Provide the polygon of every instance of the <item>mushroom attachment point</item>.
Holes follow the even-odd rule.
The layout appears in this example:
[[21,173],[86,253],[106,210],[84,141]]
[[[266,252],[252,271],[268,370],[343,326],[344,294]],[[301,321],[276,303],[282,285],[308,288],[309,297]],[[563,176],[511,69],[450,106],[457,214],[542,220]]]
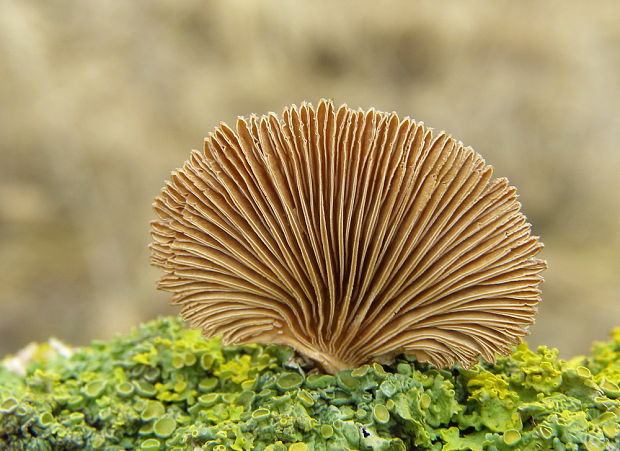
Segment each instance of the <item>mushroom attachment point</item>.
[[151,262],[165,271],[158,288],[174,293],[172,303],[182,307],[181,315],[192,327],[201,328],[205,337],[221,336],[224,344],[269,343],[290,346],[330,373],[375,361],[388,362],[400,353],[415,355],[418,360],[442,367],[457,364],[469,368],[480,357],[490,362],[511,351],[532,324],[540,298],[539,286],[546,263],[535,257],[543,246],[520,210],[516,189],[504,178],[493,178],[492,169],[479,154],[444,133],[437,133],[420,122],[391,113],[334,106],[331,101],[321,100],[316,108],[310,103],[284,108],[282,113],[238,119],[234,128],[221,123],[205,140],[203,151],[193,151],[189,159],[170,178],[153,204],[158,218],[151,225]]

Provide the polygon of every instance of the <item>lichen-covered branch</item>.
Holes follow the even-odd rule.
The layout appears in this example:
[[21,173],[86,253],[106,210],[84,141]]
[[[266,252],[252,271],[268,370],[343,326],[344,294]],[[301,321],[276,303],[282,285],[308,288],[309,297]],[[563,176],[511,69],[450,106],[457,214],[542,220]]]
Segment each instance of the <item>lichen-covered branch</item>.
[[127,335],[108,342],[98,342],[70,353],[59,353],[47,344],[30,353],[25,376],[0,366],[0,449],[144,449],[267,450],[406,450],[410,449],[455,450],[563,449],[616,450],[620,445],[620,328],[614,331],[612,341],[595,345],[592,356],[566,362],[558,359],[558,351],[541,347],[535,353],[523,343],[494,364],[480,363],[467,370],[455,367],[439,370],[403,356],[390,366],[366,365],[332,375],[315,374],[286,347],[255,345],[223,347],[217,339],[203,341],[198,331],[185,329],[179,319],[164,318],[146,324]]

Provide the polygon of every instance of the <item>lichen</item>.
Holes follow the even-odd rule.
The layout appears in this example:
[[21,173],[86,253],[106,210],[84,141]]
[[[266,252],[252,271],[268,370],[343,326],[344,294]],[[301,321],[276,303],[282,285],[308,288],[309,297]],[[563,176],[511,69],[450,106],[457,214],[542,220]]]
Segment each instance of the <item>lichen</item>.
[[33,353],[33,359],[27,364],[25,377],[0,366],[0,447],[8,449],[191,449],[196,447],[207,450],[400,450],[413,449],[452,450],[564,449],[617,450],[620,444],[620,329],[614,330],[611,342],[594,344],[592,356],[560,361],[557,351],[542,347],[533,352],[524,344],[517,346],[511,356],[498,359],[496,364],[480,363],[467,371],[456,367],[439,370],[403,356],[390,366],[368,365],[331,375],[315,374],[286,347],[257,345],[222,347],[218,339],[203,340],[198,331],[185,329],[179,319],[162,318],[143,325],[126,336],[76,349],[71,355],[48,352]]

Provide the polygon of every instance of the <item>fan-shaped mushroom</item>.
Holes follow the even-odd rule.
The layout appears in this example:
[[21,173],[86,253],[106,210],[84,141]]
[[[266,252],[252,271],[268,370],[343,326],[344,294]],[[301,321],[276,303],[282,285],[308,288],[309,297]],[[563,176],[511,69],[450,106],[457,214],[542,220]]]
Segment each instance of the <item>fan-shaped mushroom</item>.
[[374,360],[385,361],[400,353],[415,354],[418,359],[439,366],[473,364],[479,356],[493,362],[498,354],[507,354],[525,333],[536,312],[545,262],[534,257],[543,248],[521,212],[516,191],[505,178],[492,179],[492,169],[479,154],[444,133],[434,135],[431,129],[409,118],[399,119],[398,114],[333,106],[331,101],[321,100],[316,109],[309,103],[285,108],[281,116],[274,114],[238,119],[235,130],[222,123],[206,138],[203,152],[193,151],[188,161],[173,174],[153,204],[159,218],[152,223],[152,263],[166,272],[158,287],[174,293],[173,303],[183,306],[181,314],[193,327],[202,328],[206,337],[221,335],[225,344],[272,343],[291,346],[330,373]]

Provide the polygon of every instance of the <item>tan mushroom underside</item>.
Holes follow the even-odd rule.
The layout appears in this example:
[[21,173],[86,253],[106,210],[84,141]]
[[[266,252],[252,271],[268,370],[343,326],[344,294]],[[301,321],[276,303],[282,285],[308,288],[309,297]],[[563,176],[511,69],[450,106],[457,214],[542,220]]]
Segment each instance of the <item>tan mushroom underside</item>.
[[394,113],[355,110],[323,100],[315,109],[310,103],[283,109],[283,114],[238,119],[235,131],[222,123],[205,141],[204,152],[194,151],[181,169],[175,171],[153,204],[159,219],[152,223],[152,262],[166,272],[158,287],[174,293],[173,303],[183,306],[181,315],[207,337],[222,336],[225,344],[270,343],[289,345],[318,363],[325,371],[333,372],[404,352],[437,366],[472,365],[479,356],[493,362],[498,354],[507,354],[526,332],[536,312],[545,262],[534,258],[542,246],[521,213],[516,191],[505,178],[492,179],[492,169],[479,154],[442,132],[434,136],[432,130],[409,118],[401,119]]

